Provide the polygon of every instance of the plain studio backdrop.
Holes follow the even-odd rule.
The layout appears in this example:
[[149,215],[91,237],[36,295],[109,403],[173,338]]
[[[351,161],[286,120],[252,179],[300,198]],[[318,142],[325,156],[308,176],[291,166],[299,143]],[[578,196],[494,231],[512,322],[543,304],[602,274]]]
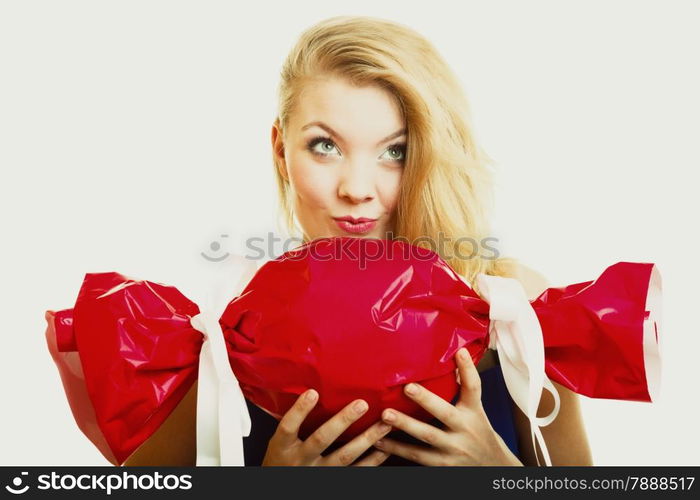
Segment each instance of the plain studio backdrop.
[[698,351],[698,234],[699,134],[698,4],[691,1],[562,1],[400,2],[390,1],[252,3],[149,1],[4,1],[0,7],[0,207],[2,216],[1,301],[2,313],[0,462],[4,465],[81,465],[108,464],[76,426],[44,338],[46,310],[73,307],[84,273],[110,271],[177,286],[187,295],[202,266],[201,252],[234,250],[244,236],[276,231],[276,195],[269,140],[281,63],[300,32],[326,17],[345,14],[377,16],[406,24],[429,38],[457,73],[470,100],[478,140],[497,163],[496,234],[501,251],[542,272],[554,287],[594,279],[608,266],[618,261],[655,262],[663,275],[662,396],[656,404],[580,398],[596,465],[698,465]]

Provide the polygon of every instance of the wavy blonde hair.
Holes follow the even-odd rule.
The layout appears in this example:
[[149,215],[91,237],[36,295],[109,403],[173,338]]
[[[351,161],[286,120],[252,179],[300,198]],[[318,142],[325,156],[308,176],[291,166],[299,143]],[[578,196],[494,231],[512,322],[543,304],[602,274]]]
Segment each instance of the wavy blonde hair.
[[[468,279],[476,289],[476,274],[481,273],[511,276],[515,274],[516,259],[477,256],[467,259],[455,257],[455,253],[473,255],[473,243],[456,241],[466,237],[478,243],[490,234],[490,218],[493,202],[492,161],[475,141],[468,103],[458,79],[432,44],[411,28],[391,21],[365,16],[337,16],[319,22],[303,32],[283,63],[278,91],[278,115],[275,121],[283,136],[305,84],[320,77],[340,77],[357,86],[376,85],[388,90],[397,98],[407,126],[407,153],[393,226],[396,237],[438,252],[454,270]],[[300,234],[295,222],[289,182],[282,176],[273,151],[273,158],[284,222],[291,234]],[[437,241],[441,233],[448,242],[447,248],[437,248],[428,243]]]

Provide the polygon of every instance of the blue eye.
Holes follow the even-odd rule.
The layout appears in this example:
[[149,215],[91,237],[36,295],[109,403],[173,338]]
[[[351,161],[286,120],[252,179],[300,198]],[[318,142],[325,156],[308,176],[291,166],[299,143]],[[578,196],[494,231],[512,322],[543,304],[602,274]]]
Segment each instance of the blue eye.
[[[307,148],[311,153],[322,156],[330,156],[334,148],[336,147],[332,140],[328,137],[322,136],[317,136],[308,141]],[[323,151],[320,151],[314,148],[321,143]],[[330,145],[330,148],[325,147]]]
[[397,143],[389,146],[386,152],[394,152],[394,155],[389,155],[394,157],[388,158],[392,161],[402,162],[405,160],[406,150],[406,145],[402,143]]

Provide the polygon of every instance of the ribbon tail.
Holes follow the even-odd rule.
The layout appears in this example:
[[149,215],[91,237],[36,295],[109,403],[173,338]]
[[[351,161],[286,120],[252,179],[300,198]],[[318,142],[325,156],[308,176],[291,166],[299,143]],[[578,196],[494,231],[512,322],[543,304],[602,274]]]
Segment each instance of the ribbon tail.
[[543,427],[548,425],[555,419],[559,412],[560,408],[560,398],[559,394],[557,390],[554,386],[551,380],[545,375],[543,389],[547,389],[551,393],[554,400],[554,407],[548,416],[535,418],[539,427]]
[[245,465],[243,443],[243,437],[249,436],[251,428],[251,420],[241,388],[230,367],[224,339],[218,319],[207,313],[201,313],[191,319],[192,326],[205,334],[205,339],[200,356],[200,365],[197,408],[197,465],[214,465],[241,466]]
[[[518,407],[528,418],[530,425],[532,443],[538,465],[540,465],[539,458],[536,452],[538,444],[545,459],[546,465],[551,466],[549,455],[540,427],[548,425],[555,419],[558,414],[560,405],[560,398],[558,392],[546,374],[541,385],[529,374],[518,369],[518,363],[511,360],[508,349],[499,341],[503,339],[505,344],[509,345],[512,339],[501,333],[496,341],[499,358],[505,382],[512,399]],[[551,392],[555,402],[555,406],[551,413],[544,417],[536,417],[543,388]],[[502,333],[507,328],[499,328]]]
[[[244,398],[236,380],[235,384],[228,382],[224,384],[220,391],[219,407],[220,411],[219,429],[220,449],[220,464],[224,466],[244,466],[244,451],[242,437],[250,435],[251,421]],[[240,406],[246,410],[244,416]]]
[[550,456],[542,433],[540,428],[548,425],[555,419],[559,412],[560,406],[560,397],[558,392],[549,378],[545,376],[543,388],[547,389],[552,395],[554,399],[555,405],[553,409],[549,415],[545,417],[536,417],[536,412],[534,413],[535,418],[530,420],[532,439],[538,466],[540,465],[539,458],[536,452],[537,448],[535,446],[535,438],[537,438],[537,442],[544,458],[546,466],[550,466],[552,465]]
[[219,411],[219,391],[210,342],[205,338],[200,352],[197,393],[196,430],[197,453],[196,460],[196,466],[205,466],[218,465],[221,459],[219,449]]
[[537,461],[537,465],[540,466],[539,457],[536,452],[537,448],[535,445],[535,437],[545,460],[545,466],[550,466],[552,465],[550,456],[547,448],[540,428],[536,425],[532,426],[533,432],[531,433],[532,437],[533,447]]

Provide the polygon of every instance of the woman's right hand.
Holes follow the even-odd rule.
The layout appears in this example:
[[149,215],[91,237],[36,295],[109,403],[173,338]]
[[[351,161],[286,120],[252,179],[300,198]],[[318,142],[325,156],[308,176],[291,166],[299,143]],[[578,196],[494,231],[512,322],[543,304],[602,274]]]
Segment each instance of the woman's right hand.
[[319,395],[315,390],[311,389],[299,396],[293,406],[285,413],[268,445],[262,466],[375,466],[380,464],[390,455],[379,450],[374,451],[358,462],[352,463],[378,440],[388,433],[392,427],[380,420],[343,446],[324,457],[320,454],[339,437],[349,426],[363,415],[367,409],[367,403],[363,400],[355,400],[323,424],[304,441],[299,439],[298,434],[301,424],[316,404]]

